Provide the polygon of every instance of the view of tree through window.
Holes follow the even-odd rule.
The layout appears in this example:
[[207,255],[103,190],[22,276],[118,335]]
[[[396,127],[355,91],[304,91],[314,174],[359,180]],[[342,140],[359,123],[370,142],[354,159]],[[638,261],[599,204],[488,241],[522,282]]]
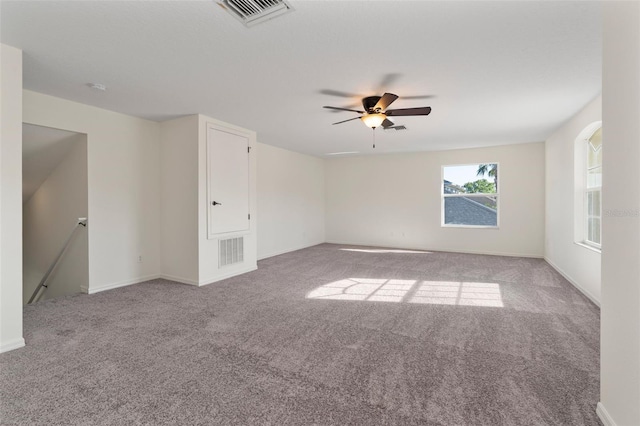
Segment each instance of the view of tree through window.
[[442,224],[446,226],[469,226],[496,227],[498,223],[498,163],[481,163],[480,164],[443,166],[443,198],[442,202],[443,210]]

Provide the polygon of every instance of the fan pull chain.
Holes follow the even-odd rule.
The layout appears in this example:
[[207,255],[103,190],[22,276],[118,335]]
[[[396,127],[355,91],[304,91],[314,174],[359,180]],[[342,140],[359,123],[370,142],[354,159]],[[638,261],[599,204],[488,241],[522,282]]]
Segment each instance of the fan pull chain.
[[375,150],[376,145],[375,144],[375,128],[376,127],[372,128],[373,134],[373,147]]

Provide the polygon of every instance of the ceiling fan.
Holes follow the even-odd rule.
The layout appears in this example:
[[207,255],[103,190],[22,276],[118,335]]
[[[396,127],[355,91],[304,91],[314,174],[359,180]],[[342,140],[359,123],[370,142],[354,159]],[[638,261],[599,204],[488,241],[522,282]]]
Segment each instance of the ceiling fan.
[[390,93],[386,93],[382,96],[370,96],[362,99],[363,110],[357,110],[346,108],[327,106],[322,107],[333,110],[354,112],[362,115],[361,116],[352,118],[334,123],[332,125],[339,124],[358,119],[362,120],[364,124],[373,129],[381,126],[386,129],[395,125],[388,117],[403,116],[417,116],[421,115],[426,116],[431,112],[431,107],[406,108],[400,109],[387,109],[391,103],[398,99],[397,95]]

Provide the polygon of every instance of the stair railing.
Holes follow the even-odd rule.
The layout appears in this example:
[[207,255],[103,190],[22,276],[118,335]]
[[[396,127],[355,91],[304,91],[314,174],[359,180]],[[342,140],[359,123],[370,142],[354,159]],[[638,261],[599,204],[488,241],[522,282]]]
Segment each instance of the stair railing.
[[28,302],[30,304],[35,300],[38,294],[42,288],[48,288],[47,281],[67,250],[77,230],[80,226],[85,227],[87,226],[87,218],[78,218],[78,222],[74,228],[69,235],[64,245],[50,266],[34,291]]

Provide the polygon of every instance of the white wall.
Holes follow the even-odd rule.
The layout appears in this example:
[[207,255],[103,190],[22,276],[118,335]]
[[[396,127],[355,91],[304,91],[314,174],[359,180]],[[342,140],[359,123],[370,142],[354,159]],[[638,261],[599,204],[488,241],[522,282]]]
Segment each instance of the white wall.
[[22,330],[22,164],[22,51],[0,43],[0,214],[0,353],[24,346]]
[[598,411],[605,424],[623,426],[640,425],[640,197],[640,2],[605,2],[603,6],[603,202],[602,248],[601,359],[601,402],[598,406]]
[[198,264],[198,115],[192,115],[161,123],[161,214],[162,274],[165,278],[184,283],[199,285]]
[[[162,276],[180,282],[199,285],[206,284],[237,272],[233,267],[224,268],[227,272],[219,270],[217,263],[217,239],[206,239],[206,123],[212,123],[228,127],[231,125],[203,116],[193,115],[161,123],[162,201]],[[239,271],[257,266],[249,260],[255,257],[255,229],[257,233],[258,259],[318,244],[324,242],[324,163],[322,159],[252,142],[254,146],[252,153],[251,179],[256,188],[252,190],[251,208],[252,212],[251,232],[245,236],[246,250],[249,257],[243,265],[238,265]]]
[[[575,189],[574,166],[574,149],[576,139],[585,127],[592,123],[602,120],[602,98],[598,97],[558,130],[546,141],[545,158],[546,169],[545,190],[546,198],[545,259],[596,303],[600,305],[601,295],[600,283],[601,267],[600,253],[574,242],[574,199]],[[603,151],[607,156],[607,140],[604,140]]]
[[26,304],[36,287],[63,246],[72,230],[76,229],[71,243],[60,262],[50,277],[47,288],[42,293],[42,300],[80,292],[82,287],[88,287],[88,246],[87,229],[81,226],[77,228],[78,218],[87,217],[87,150],[86,135],[79,135],[74,137],[73,145],[65,157],[36,191],[23,207],[23,303]]
[[[325,162],[326,185],[326,238],[328,242],[450,251],[540,257],[544,254],[544,143],[533,143],[476,149],[329,159]],[[499,204],[500,229],[441,228],[441,166],[447,165],[499,162],[500,195]]]
[[[198,219],[199,285],[205,285],[232,276],[253,270],[257,268],[257,235],[256,184],[256,157],[255,153],[256,133],[203,115],[198,115]],[[242,132],[248,135],[250,147],[255,151],[249,155],[249,207],[251,218],[249,222],[249,231],[225,235],[225,239],[244,235],[244,261],[240,263],[226,266],[221,269],[218,265],[218,238],[208,239],[207,226],[208,203],[207,190],[207,124],[210,124]]]
[[[129,116],[26,90],[23,93],[24,111],[23,122],[87,134],[88,154],[88,187],[89,251],[89,289],[90,293],[157,277],[160,273],[160,139],[158,123]],[[138,263],[139,255],[143,256],[143,263]]]
[[322,159],[263,144],[257,144],[258,165],[257,163],[258,259],[264,258],[318,244],[323,243],[325,239],[325,188],[324,163]]
[[219,238],[208,238],[207,219],[208,209],[207,126],[211,124],[218,127],[242,132],[248,136],[250,146],[255,147],[256,133],[201,115],[192,115],[164,122],[160,126],[161,150],[161,195],[162,277],[183,283],[195,285],[204,285],[256,269],[256,154],[249,154],[249,206],[252,219],[249,223],[249,230],[230,234],[224,234],[224,238],[244,236],[244,260],[236,264],[219,267],[218,256],[218,248]]

